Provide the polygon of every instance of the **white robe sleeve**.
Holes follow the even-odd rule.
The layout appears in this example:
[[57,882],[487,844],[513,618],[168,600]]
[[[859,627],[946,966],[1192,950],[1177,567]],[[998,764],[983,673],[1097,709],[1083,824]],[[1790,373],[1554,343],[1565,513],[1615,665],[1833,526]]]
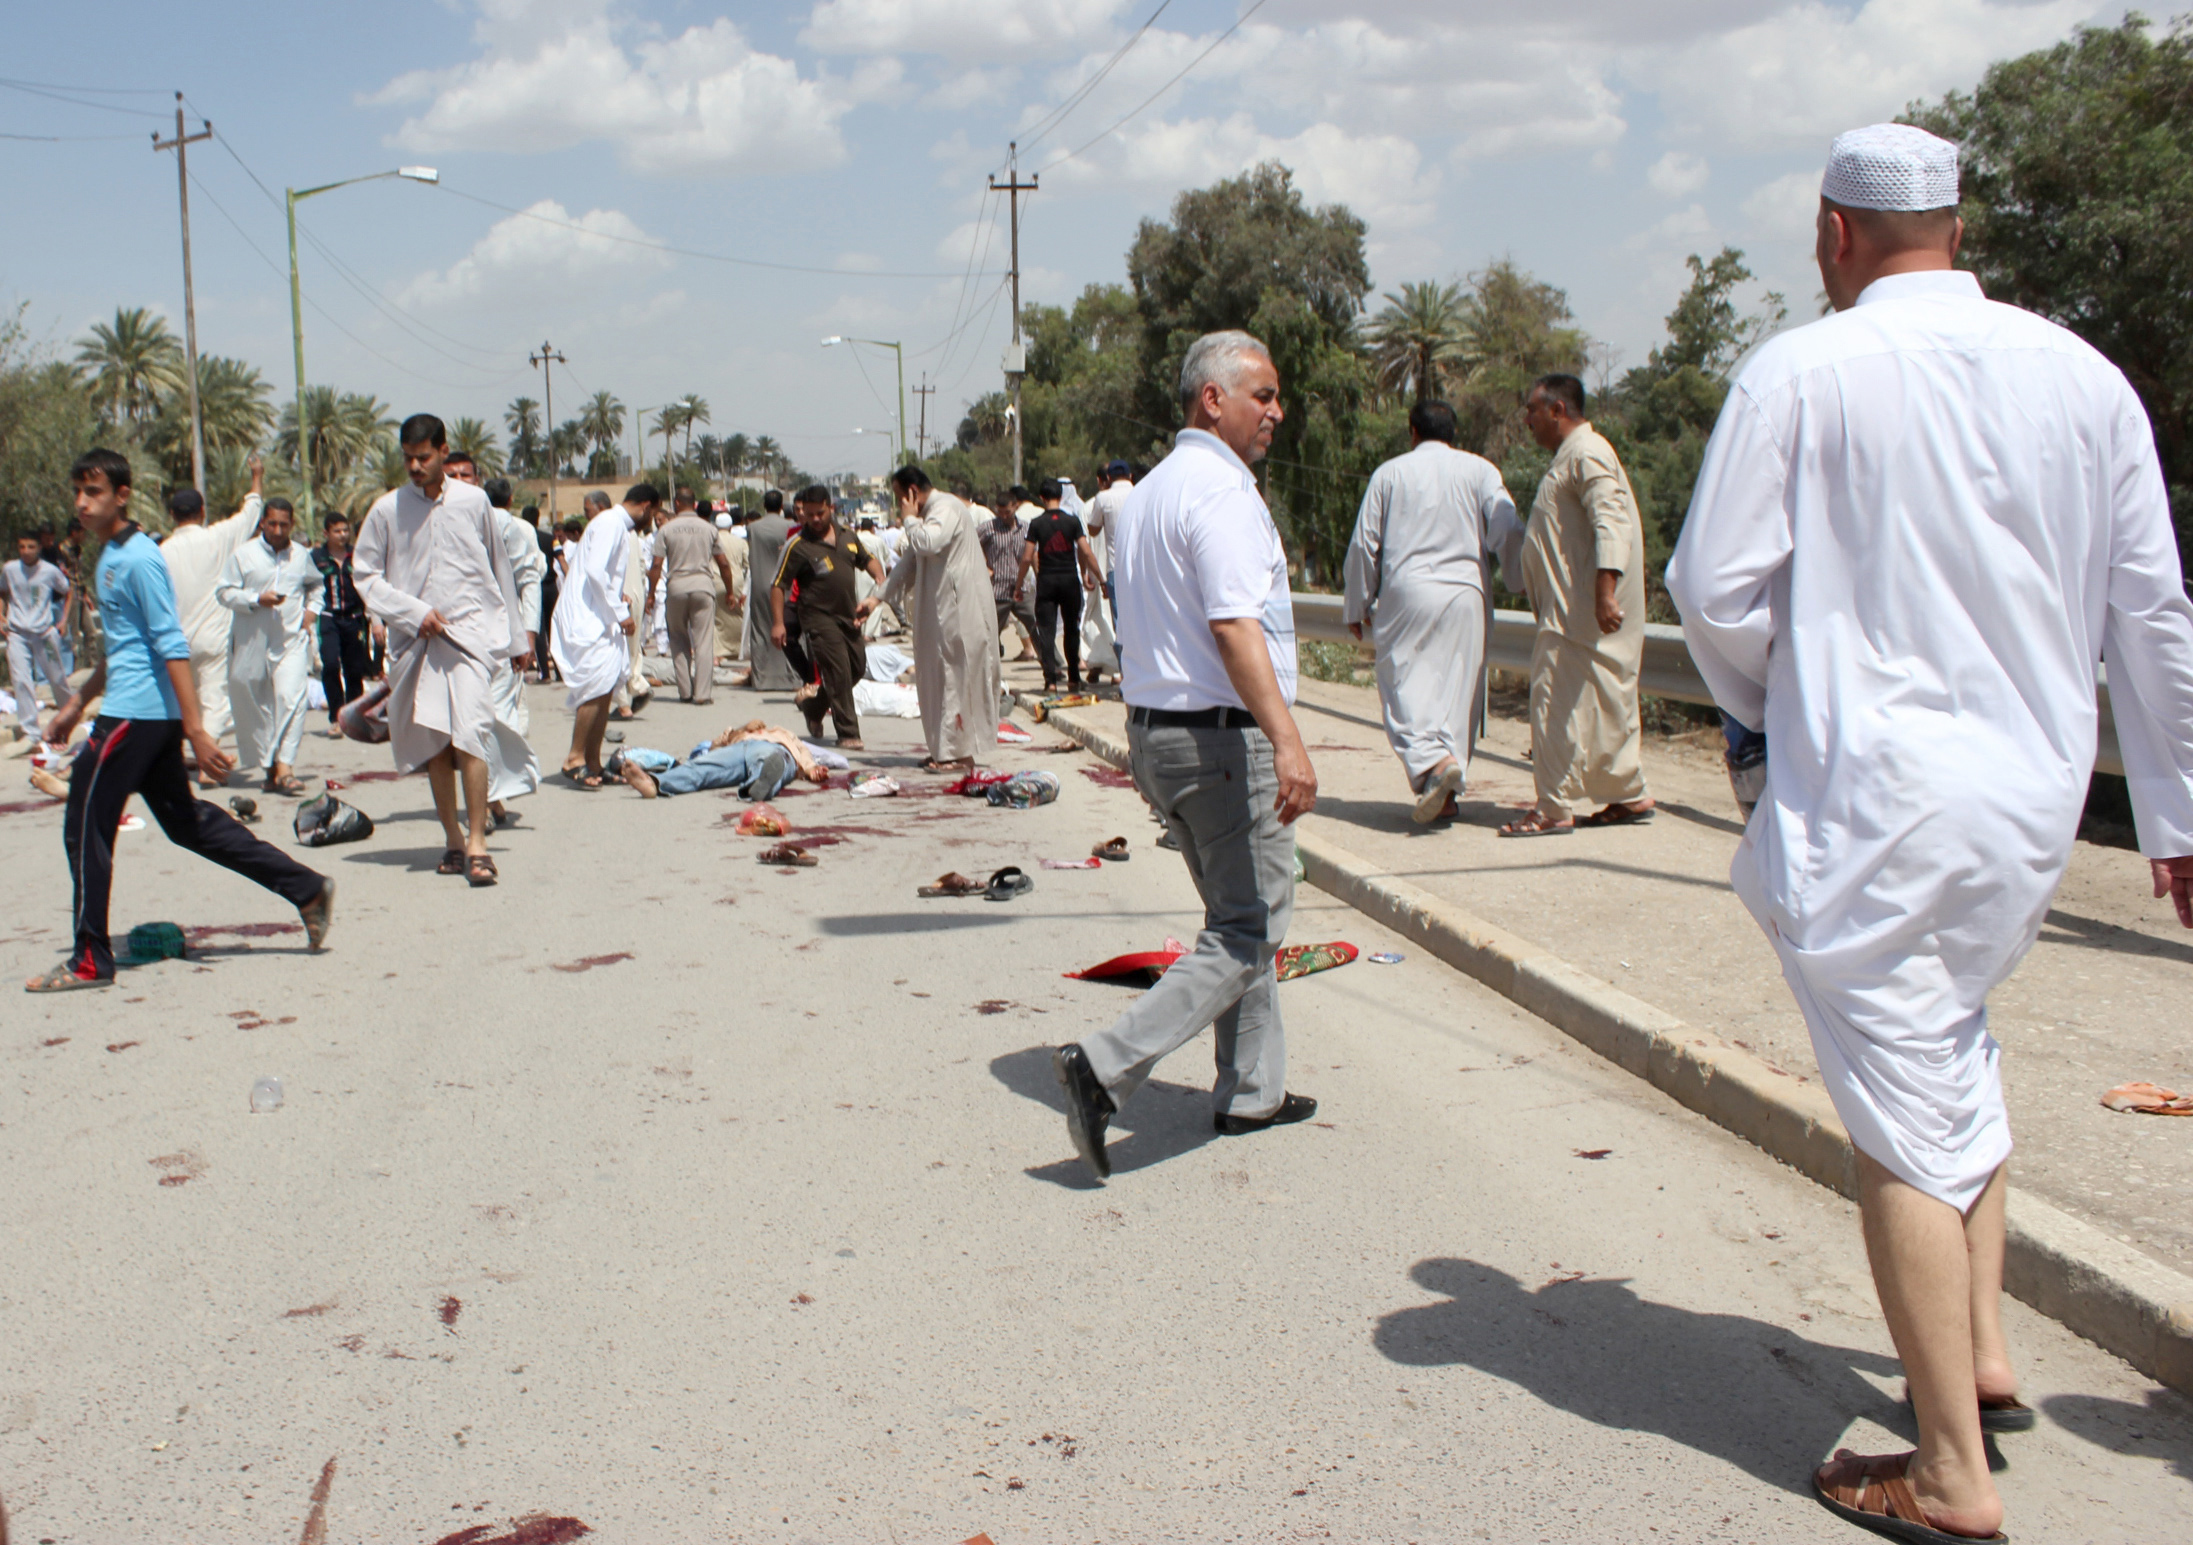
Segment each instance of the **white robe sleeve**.
[[354,585],[368,610],[387,624],[398,625],[406,634],[415,635],[432,609],[424,599],[410,594],[391,584],[385,576],[389,564],[393,517],[391,503],[376,503],[366,518],[353,551],[352,570]]
[[502,539],[493,506],[484,506],[479,516],[480,538],[489,558],[490,568],[499,591],[508,629],[507,645],[495,650],[497,658],[514,658],[527,654],[531,648],[529,633],[519,608],[519,592],[510,550]]
[[216,582],[215,597],[220,605],[235,612],[247,614],[258,608],[258,601],[264,587],[251,583],[246,576],[243,563],[244,551],[240,548],[228,555]]
[[1794,543],[1785,498],[1787,460],[1757,402],[1739,385],[1731,390],[1708,445],[1680,540],[1667,569],[1666,584],[1680,614],[1689,651],[1719,705],[1747,728],[1763,728],[1770,650],[1775,629],[1772,595],[1776,576],[1789,561]]
[[899,558],[887,575],[885,584],[881,592],[883,603],[891,607],[895,613],[904,616],[903,602],[911,589],[916,566],[915,555],[910,544],[906,544]]
[[495,519],[514,582],[517,613],[520,619],[517,631],[522,635],[532,632],[525,620],[539,617],[542,583],[546,562],[530,529],[506,513],[498,512]]
[[1369,621],[1380,591],[1380,558],[1385,528],[1394,490],[1392,473],[1382,467],[1370,479],[1344,559],[1344,623],[1359,624]]
[[2116,730],[2142,853],[2155,859],[2193,856],[2193,605],[2186,596],[2165,490],[2146,414],[2127,387],[2117,425],[2117,472],[2113,494],[2110,564],[2103,646]]
[[1481,552],[1487,560],[1497,559],[1503,579],[1510,590],[1521,591],[1521,556],[1525,527],[1516,505],[1497,468],[1488,463],[1483,474],[1484,485],[1480,490]]

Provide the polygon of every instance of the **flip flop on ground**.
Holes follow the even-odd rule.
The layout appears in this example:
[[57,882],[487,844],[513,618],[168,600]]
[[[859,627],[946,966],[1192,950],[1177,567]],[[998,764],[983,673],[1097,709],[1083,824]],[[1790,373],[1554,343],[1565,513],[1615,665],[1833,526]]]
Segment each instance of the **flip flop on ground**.
[[1092,849],[1093,856],[1106,861],[1127,861],[1130,857],[1128,839],[1121,835],[1101,842]]
[[984,889],[988,900],[1001,902],[1009,901],[1034,889],[1034,880],[1017,866],[1006,866],[994,872]]
[[782,867],[815,867],[819,862],[815,854],[788,842],[780,842],[758,854],[759,862]]
[[945,874],[932,884],[918,887],[918,895],[924,897],[960,897],[983,894],[988,889],[984,882],[954,871]]

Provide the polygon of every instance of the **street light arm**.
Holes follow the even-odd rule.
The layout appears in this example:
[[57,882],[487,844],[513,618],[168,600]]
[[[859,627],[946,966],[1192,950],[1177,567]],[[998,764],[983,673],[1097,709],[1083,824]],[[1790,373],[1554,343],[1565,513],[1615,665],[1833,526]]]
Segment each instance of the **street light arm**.
[[361,176],[304,189],[289,190],[289,196],[292,201],[301,200],[322,193],[368,181],[396,178],[437,184],[439,179],[437,169],[426,167],[405,167]]

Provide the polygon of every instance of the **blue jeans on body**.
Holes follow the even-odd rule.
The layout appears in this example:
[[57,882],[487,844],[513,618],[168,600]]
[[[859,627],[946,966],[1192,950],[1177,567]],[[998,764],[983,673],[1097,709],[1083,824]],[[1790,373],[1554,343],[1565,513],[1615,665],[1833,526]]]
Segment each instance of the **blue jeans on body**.
[[659,795],[668,797],[715,789],[734,789],[747,801],[773,798],[791,782],[796,770],[790,754],[781,746],[765,740],[748,739],[699,754],[662,774],[657,780]]

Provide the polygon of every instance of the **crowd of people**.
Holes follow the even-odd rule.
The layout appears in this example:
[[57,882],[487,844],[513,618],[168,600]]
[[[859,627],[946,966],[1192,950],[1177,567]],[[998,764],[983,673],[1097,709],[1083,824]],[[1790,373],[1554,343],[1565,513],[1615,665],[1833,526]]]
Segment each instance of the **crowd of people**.
[[[1286,412],[1279,368],[1258,338],[1225,330],[1189,346],[1179,380],[1183,429],[1146,477],[1115,463],[1090,502],[1062,478],[981,505],[910,464],[892,474],[892,518],[848,525],[820,486],[734,514],[640,482],[547,539],[420,414],[399,432],[409,481],[305,551],[286,503],[254,491],[235,516],[208,527],[196,493],[175,494],[164,547],[130,525],[127,459],[93,450],[74,469],[78,520],[95,541],[104,659],[70,691],[59,636],[85,578],[28,538],[0,575],[17,696],[31,730],[64,745],[91,702],[101,707],[65,788],[76,929],[70,956],[32,991],[106,986],[115,968],[105,925],[113,837],[126,799],[141,795],[172,840],[284,896],[318,949],[330,923],[334,886],[190,792],[227,774],[226,731],[263,789],[292,794],[315,629],[330,712],[352,721],[364,679],[385,669],[385,733],[399,771],[426,771],[447,846],[440,872],[496,883],[486,840],[504,803],[538,786],[520,683],[534,664],[569,690],[571,786],[601,789],[608,723],[646,703],[641,640],[659,637],[681,699],[706,703],[718,667],[798,698],[808,739],[750,721],[674,767],[625,761],[623,780],[646,798],[728,787],[757,798],[826,773],[817,739],[830,722],[840,753],[862,747],[855,693],[879,619],[908,626],[928,772],[968,772],[996,738],[1002,638],[1020,628],[1052,689],[1118,673],[1134,786],[1167,828],[1206,909],[1194,946],[1111,1023],[1055,1050],[1070,1142],[1096,1178],[1109,1177],[1108,1125],[1166,1054],[1214,1029],[1213,1127],[1235,1137],[1306,1119],[1318,1102],[1291,1089],[1274,965],[1295,900],[1293,822],[1316,808],[1317,776],[1293,713],[1298,669],[1287,553],[1255,472]],[[1953,264],[1961,238],[1956,148],[1914,127],[1881,124],[1837,139],[1823,180],[1816,255],[1833,314],[1765,343],[1741,370],[1711,440],[1667,585],[1735,748],[1764,754],[1731,878],[1777,953],[1856,1151],[1868,1255],[1921,1433],[1916,1453],[1837,1457],[1812,1477],[1820,1500],[1853,1523],[1911,1540],[2001,1539],[1983,1433],[2029,1426],[1999,1318],[2009,1126],[1985,1001],[2032,944],[2068,857],[2096,746],[2095,665],[2107,652],[2116,729],[2154,887],[2193,928],[2193,622],[2148,419],[2122,373],[2068,331],[1985,297]],[[1455,811],[1482,713],[1490,564],[1528,597],[1536,621],[1529,699],[1535,803],[1501,835],[1522,839],[1651,819],[1639,748],[1645,550],[1634,491],[1573,375],[1540,377],[1521,407],[1551,462],[1524,517],[1492,464],[1455,446],[1455,414],[1434,400],[1410,413],[1411,448],[1373,474],[1345,560],[1345,621],[1372,644],[1385,726],[1423,824]],[[38,724],[33,675],[61,696],[51,725]]]

